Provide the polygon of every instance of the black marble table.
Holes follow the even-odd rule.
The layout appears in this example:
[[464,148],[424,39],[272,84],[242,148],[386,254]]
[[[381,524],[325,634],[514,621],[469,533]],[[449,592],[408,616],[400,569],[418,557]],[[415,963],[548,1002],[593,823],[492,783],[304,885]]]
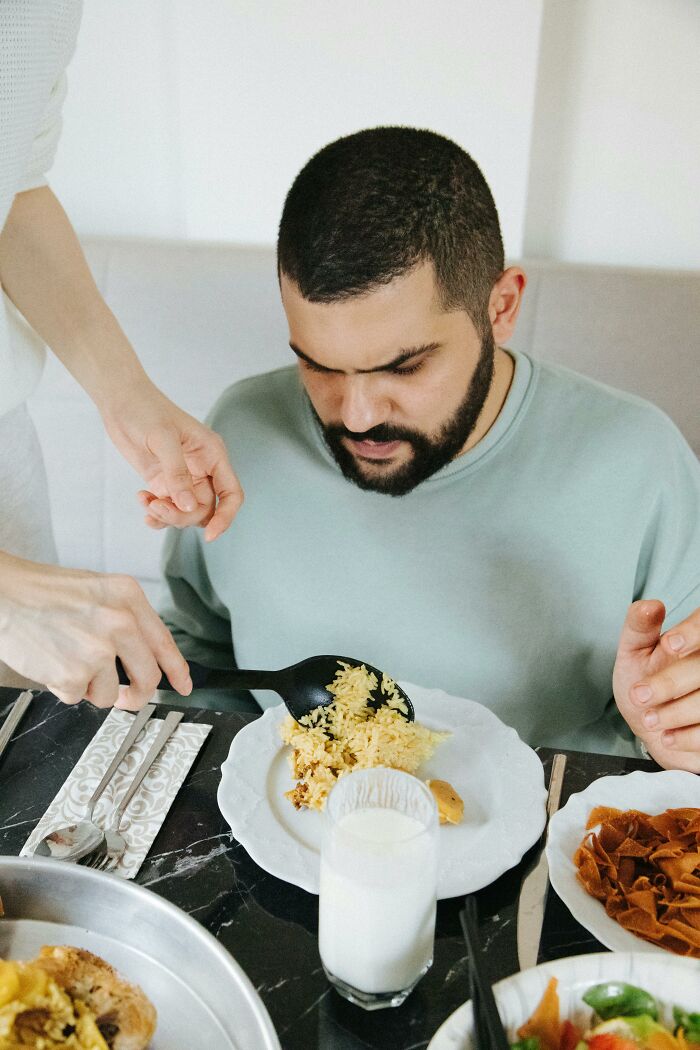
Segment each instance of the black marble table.
[[[255,715],[186,707],[185,719],[214,726],[160,831],[136,881],[179,906],[200,922],[231,952],[250,977],[268,1009],[285,1050],[419,1050],[425,1048],[439,1025],[467,998],[467,961],[458,918],[460,898],[438,904],[434,966],[402,1007],[369,1014],[343,1001],[326,982],[317,949],[317,898],[270,875],[257,866],[233,837],[215,802],[222,765],[234,736]],[[0,762],[0,854],[17,855],[39,819],[107,714],[84,702],[69,708],[46,693],[35,700]],[[478,894],[483,953],[493,981],[517,971],[516,922],[517,890],[528,854],[521,863]],[[549,894],[539,961],[603,949],[594,938],[578,925],[553,892]],[[569,751],[562,801],[600,776],[656,768],[650,763]],[[18,692],[0,688],[0,725]],[[548,775],[552,751],[539,750]]]

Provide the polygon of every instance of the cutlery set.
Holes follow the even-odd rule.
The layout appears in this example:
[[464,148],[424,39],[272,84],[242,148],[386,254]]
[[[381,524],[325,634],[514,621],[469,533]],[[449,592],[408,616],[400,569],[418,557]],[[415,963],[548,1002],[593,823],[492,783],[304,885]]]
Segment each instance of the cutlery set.
[[[108,828],[104,829],[94,821],[95,807],[156,709],[156,705],[149,704],[134,715],[133,722],[99,783],[87,803],[83,819],[76,823],[52,830],[41,839],[33,852],[37,855],[67,861],[78,862],[102,871],[114,871],[127,849],[127,844],[119,829],[125,812],[153,764],[162,751],[183,717],[182,712],[170,711],[163,720],[157,736],[133,777],[111,817]],[[26,691],[17,698],[0,731],[0,756],[33,699],[33,691]]]

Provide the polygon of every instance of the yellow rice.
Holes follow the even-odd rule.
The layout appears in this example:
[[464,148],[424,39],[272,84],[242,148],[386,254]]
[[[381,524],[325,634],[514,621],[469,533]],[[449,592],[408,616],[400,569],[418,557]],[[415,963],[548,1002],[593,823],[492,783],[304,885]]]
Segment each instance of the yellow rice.
[[340,777],[354,769],[387,766],[413,774],[449,734],[432,731],[417,722],[409,722],[403,717],[406,707],[392,679],[383,674],[380,690],[388,702],[375,710],[367,704],[378,684],[376,675],[362,666],[340,662],[333,683],[326,687],[335,698],[329,705],[315,709],[298,724],[290,715],[281,723],[280,731],[283,741],[294,749],[289,759],[297,787],[285,793],[296,808],[323,809],[329,791]]

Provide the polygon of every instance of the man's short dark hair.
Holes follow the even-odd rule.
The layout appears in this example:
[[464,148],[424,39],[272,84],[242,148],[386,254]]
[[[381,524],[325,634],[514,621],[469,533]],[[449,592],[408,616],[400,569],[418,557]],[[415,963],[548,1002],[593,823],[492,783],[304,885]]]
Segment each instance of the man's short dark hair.
[[443,309],[465,309],[480,331],[487,322],[486,310],[491,289],[505,268],[503,247],[496,207],[487,183],[475,161],[454,142],[432,131],[401,127],[379,127],[344,136],[320,150],[298,174],[286,198],[279,229],[277,268],[296,284],[304,297],[313,302],[333,302],[371,291],[425,261],[433,261]]

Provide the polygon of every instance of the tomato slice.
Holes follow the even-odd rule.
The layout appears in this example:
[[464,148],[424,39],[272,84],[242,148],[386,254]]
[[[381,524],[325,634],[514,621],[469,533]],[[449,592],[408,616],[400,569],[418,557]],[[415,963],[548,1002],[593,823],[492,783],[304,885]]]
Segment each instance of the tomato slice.
[[569,1020],[565,1020],[561,1026],[560,1043],[559,1050],[575,1050],[579,1043],[583,1038],[581,1030],[577,1028]]
[[610,1033],[603,1033],[593,1036],[588,1042],[589,1050],[639,1050],[638,1044],[623,1037]]

